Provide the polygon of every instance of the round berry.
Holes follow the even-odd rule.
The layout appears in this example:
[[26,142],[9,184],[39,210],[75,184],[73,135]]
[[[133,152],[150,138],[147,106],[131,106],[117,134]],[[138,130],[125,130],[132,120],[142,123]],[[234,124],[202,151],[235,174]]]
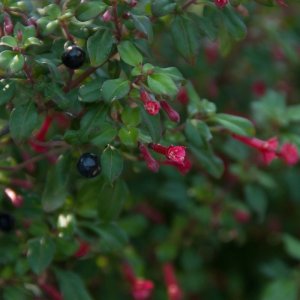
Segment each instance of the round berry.
[[84,51],[79,47],[75,45],[70,45],[63,54],[62,57],[62,61],[65,66],[71,69],[76,69],[80,68],[83,64],[86,56]]
[[97,155],[96,155],[92,153],[85,153],[80,156],[80,157],[77,164],[77,168],[80,174],[85,177],[90,178],[97,176],[100,173],[101,169],[100,163],[98,158]]
[[14,219],[10,214],[6,213],[0,213],[0,230],[7,232],[11,231],[14,227],[15,223]]

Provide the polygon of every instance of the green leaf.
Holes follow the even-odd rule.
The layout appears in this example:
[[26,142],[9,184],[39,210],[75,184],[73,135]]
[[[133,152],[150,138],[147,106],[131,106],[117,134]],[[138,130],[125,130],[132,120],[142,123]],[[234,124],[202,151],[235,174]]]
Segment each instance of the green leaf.
[[219,113],[221,114],[216,114],[211,120],[221,125],[223,128],[228,130],[233,133],[240,135],[248,136],[252,136],[255,134],[255,130],[252,122],[245,118],[228,114],[223,114]]
[[52,20],[51,18],[47,17],[43,17],[37,20],[37,24],[39,25],[40,32],[44,35],[48,35],[52,33],[57,29],[58,29],[59,25],[59,21],[57,20]]
[[76,18],[80,21],[83,21],[81,22],[87,21],[96,17],[106,9],[107,5],[101,1],[90,1],[82,3],[76,10],[75,13]]
[[[175,67],[161,68],[156,67],[155,70],[155,71],[159,71],[156,73],[162,73],[168,75],[172,80],[181,82],[182,80],[183,82],[184,78],[180,71]],[[143,69],[144,72],[144,69],[146,65],[145,65]]]
[[12,73],[15,73],[19,71],[23,68],[24,62],[24,57],[22,54],[14,52],[9,50],[5,50],[0,53],[0,69],[2,69],[8,71]]
[[155,73],[148,76],[147,81],[148,85],[152,92],[156,94],[174,96],[178,93],[178,89],[171,77],[169,75],[162,73]]
[[141,110],[142,116],[142,122],[146,130],[149,134],[152,139],[152,142],[157,143],[160,141],[162,134],[162,127],[161,123],[160,116],[159,114],[154,116],[152,116],[145,112],[145,110]]
[[41,40],[35,37],[29,37],[25,42],[24,46],[27,47],[28,47],[32,45],[35,45],[40,46],[44,43]]
[[137,30],[145,34],[148,38],[150,42],[153,40],[153,33],[152,24],[150,20],[147,16],[143,16],[131,14],[131,17],[135,26]]
[[70,164],[70,153],[65,154],[60,156],[56,164],[51,166],[48,171],[43,193],[42,196],[42,207],[46,212],[50,212],[54,211],[63,205],[68,195],[68,191],[67,188],[69,176]]
[[41,237],[43,238],[35,238],[28,241],[28,248],[27,257],[29,265],[33,272],[37,274],[38,275],[42,273],[50,264],[52,261],[54,257],[55,251],[55,245],[51,238]]
[[199,147],[207,147],[208,143],[212,138],[212,136],[209,128],[206,124],[205,122],[195,119],[191,119],[193,120],[187,120],[185,128],[185,133],[189,142],[193,144],[194,146]]
[[171,25],[171,33],[175,47],[179,54],[184,57],[187,61],[194,62],[197,53],[199,49],[199,43],[200,39],[199,36],[199,32],[196,25],[193,20],[185,15],[180,16],[176,16],[173,21]]
[[33,296],[28,293],[25,288],[17,286],[8,286],[10,287],[5,287],[3,291],[3,300],[28,300]]
[[124,161],[122,156],[118,150],[109,146],[103,151],[101,157],[102,173],[107,180],[112,184],[121,174],[123,170],[123,165]]
[[128,127],[126,128],[124,127],[120,129],[118,135],[121,141],[121,143],[129,147],[136,147],[137,145],[139,134],[139,130],[136,128],[132,127]]
[[87,50],[92,67],[93,66],[98,66],[104,63],[109,58],[112,48],[114,41],[113,35],[111,31],[107,29],[99,29],[98,31],[88,38],[87,45]]
[[153,15],[157,17],[159,17],[167,15],[175,11],[177,4],[173,2],[175,1],[169,0],[153,0],[151,4],[151,10]]
[[105,81],[102,87],[102,95],[104,99],[106,102],[110,102],[123,98],[128,95],[128,94],[130,90],[130,83],[127,79],[117,78],[119,79],[114,79]]
[[274,281],[267,285],[263,293],[262,300],[282,300],[286,299],[291,300],[295,300],[299,299],[298,296],[298,285],[295,279],[291,278],[281,278],[283,279],[278,279]]
[[121,118],[123,123],[128,126],[137,126],[141,121],[141,117],[140,108],[138,107],[133,108],[131,107],[127,107],[122,111]]
[[94,79],[96,80],[93,80],[81,85],[79,89],[79,93],[78,97],[79,101],[89,103],[99,101],[101,98],[101,81],[98,79]]
[[33,101],[29,101],[28,104],[17,106],[11,113],[9,122],[10,132],[12,137],[15,141],[20,142],[26,140],[32,133],[32,132],[36,127],[38,119],[38,114],[36,110],[35,105]]
[[64,300],[92,300],[92,299],[87,290],[82,280],[76,273],[69,271],[65,271],[57,269],[55,269],[55,274],[59,284],[62,295]]
[[283,237],[283,243],[286,251],[291,257],[295,259],[300,260],[300,240],[295,238],[292,236],[288,234],[284,234]]
[[18,45],[16,38],[12,36],[3,36],[0,41],[0,45],[8,46],[9,47],[14,48],[12,47],[17,47]]
[[105,146],[113,141],[117,135],[118,132],[116,128],[114,128],[111,124],[107,123],[103,123],[101,129],[101,133],[94,138],[90,141],[93,145],[98,146],[98,147]]
[[141,65],[143,61],[143,57],[141,54],[134,45],[134,44],[129,41],[122,41],[118,46],[118,51],[122,60],[128,64],[132,66],[136,66]]
[[1,79],[0,82],[0,105],[2,105],[6,103],[14,97],[16,89],[15,87],[15,83],[13,81],[6,79]]
[[300,121],[300,106],[299,104],[297,105],[292,105],[288,106],[286,111],[287,117],[290,122],[296,122]]
[[102,221],[109,222],[117,218],[123,206],[123,204],[126,199],[128,194],[128,190],[126,185],[124,181],[118,180],[112,185],[108,183],[104,184],[99,192],[100,197],[98,199],[98,214]]

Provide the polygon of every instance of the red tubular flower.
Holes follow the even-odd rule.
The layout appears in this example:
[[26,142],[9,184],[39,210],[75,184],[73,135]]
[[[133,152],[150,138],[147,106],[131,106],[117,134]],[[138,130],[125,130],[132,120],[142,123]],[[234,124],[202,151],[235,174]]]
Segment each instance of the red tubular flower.
[[53,300],[63,300],[63,298],[62,296],[56,288],[51,285],[44,283],[40,283],[39,285],[42,290]]
[[277,153],[276,151],[278,147],[278,142],[277,137],[274,137],[266,141],[265,141],[255,138],[233,134],[232,136],[237,140],[247,145],[256,149],[261,153],[263,161],[266,165],[270,164],[276,157],[277,159]]
[[3,24],[4,30],[5,35],[9,35],[13,34],[14,28],[12,21],[9,15],[8,14],[4,14],[4,20]]
[[164,100],[160,102],[162,108],[166,113],[171,121],[176,122],[180,122],[180,117],[179,113],[172,108],[169,104],[169,103]]
[[134,300],[146,300],[150,299],[154,286],[153,282],[149,280],[138,278],[136,277],[134,272],[132,268],[128,263],[124,263],[122,266],[122,270],[125,278],[128,283],[130,284],[131,288],[131,293]]
[[156,144],[150,143],[148,146],[153,150],[158,153],[165,155],[168,159],[179,164],[183,165],[186,155],[186,151],[184,146],[174,146],[172,145],[168,147],[163,146],[159,144]]
[[142,156],[146,163],[149,170],[151,170],[153,172],[158,172],[159,168],[159,164],[158,163],[152,156],[145,145],[144,144],[140,144],[139,147],[140,153],[141,151]]
[[[40,129],[35,136],[34,139],[39,142],[44,142],[45,140],[46,135],[53,121],[53,116],[46,116],[42,125]],[[40,145],[33,140],[31,140],[30,143],[31,147],[37,152],[39,152],[41,153],[46,151],[46,147]]]
[[180,103],[184,105],[188,104],[189,100],[188,94],[186,89],[185,87],[181,87],[178,92],[177,97],[177,99]]
[[85,256],[89,253],[91,248],[90,245],[90,244],[85,241],[80,241],[80,244],[78,250],[76,251],[74,255],[76,258],[80,258]]
[[144,90],[141,90],[140,93],[140,97],[143,103],[144,103],[144,107],[147,113],[151,115],[155,115],[159,113],[160,107],[160,103],[152,99],[149,93]]
[[176,167],[182,175],[185,175],[191,170],[192,166],[191,162],[187,156],[186,156],[184,161],[183,164],[179,163],[169,160],[168,160],[161,162],[161,164],[166,165],[168,165]]
[[278,154],[279,157],[288,165],[294,165],[298,163],[299,159],[299,155],[297,147],[293,144],[289,143],[284,143],[286,144],[283,144]]
[[171,300],[180,300],[183,298],[183,294],[181,289],[179,285],[175,274],[174,267],[169,263],[165,263],[163,266],[163,270],[165,282],[167,287],[168,299]]
[[221,8],[225,7],[228,3],[228,0],[214,0],[215,5],[220,8]]
[[18,208],[22,206],[24,201],[24,200],[23,196],[16,193],[13,189],[9,188],[5,188],[4,192],[14,207]]

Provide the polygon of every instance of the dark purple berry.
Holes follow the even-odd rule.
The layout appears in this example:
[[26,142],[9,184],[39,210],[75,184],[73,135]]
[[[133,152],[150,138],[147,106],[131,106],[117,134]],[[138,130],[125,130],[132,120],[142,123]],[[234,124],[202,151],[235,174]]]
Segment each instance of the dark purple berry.
[[80,174],[85,177],[90,178],[97,176],[100,173],[101,169],[100,163],[97,155],[96,155],[92,153],[85,153],[80,156],[80,157],[77,164],[77,168]]
[[9,231],[13,230],[15,223],[14,219],[10,214],[6,213],[0,213],[0,230],[5,232],[9,232]]
[[79,47],[75,45],[70,45],[65,51],[62,56],[62,61],[65,66],[71,69],[76,69],[80,68],[83,64],[86,56],[84,51]]

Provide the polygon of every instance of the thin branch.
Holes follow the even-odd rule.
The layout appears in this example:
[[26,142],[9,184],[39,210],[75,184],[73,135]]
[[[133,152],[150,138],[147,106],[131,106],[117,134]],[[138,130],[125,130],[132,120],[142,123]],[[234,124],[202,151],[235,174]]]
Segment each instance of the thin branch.
[[116,29],[116,37],[118,41],[120,41],[122,37],[122,27],[119,25],[121,25],[120,21],[118,17],[117,7],[118,5],[118,1],[115,0],[113,3],[113,17]]

